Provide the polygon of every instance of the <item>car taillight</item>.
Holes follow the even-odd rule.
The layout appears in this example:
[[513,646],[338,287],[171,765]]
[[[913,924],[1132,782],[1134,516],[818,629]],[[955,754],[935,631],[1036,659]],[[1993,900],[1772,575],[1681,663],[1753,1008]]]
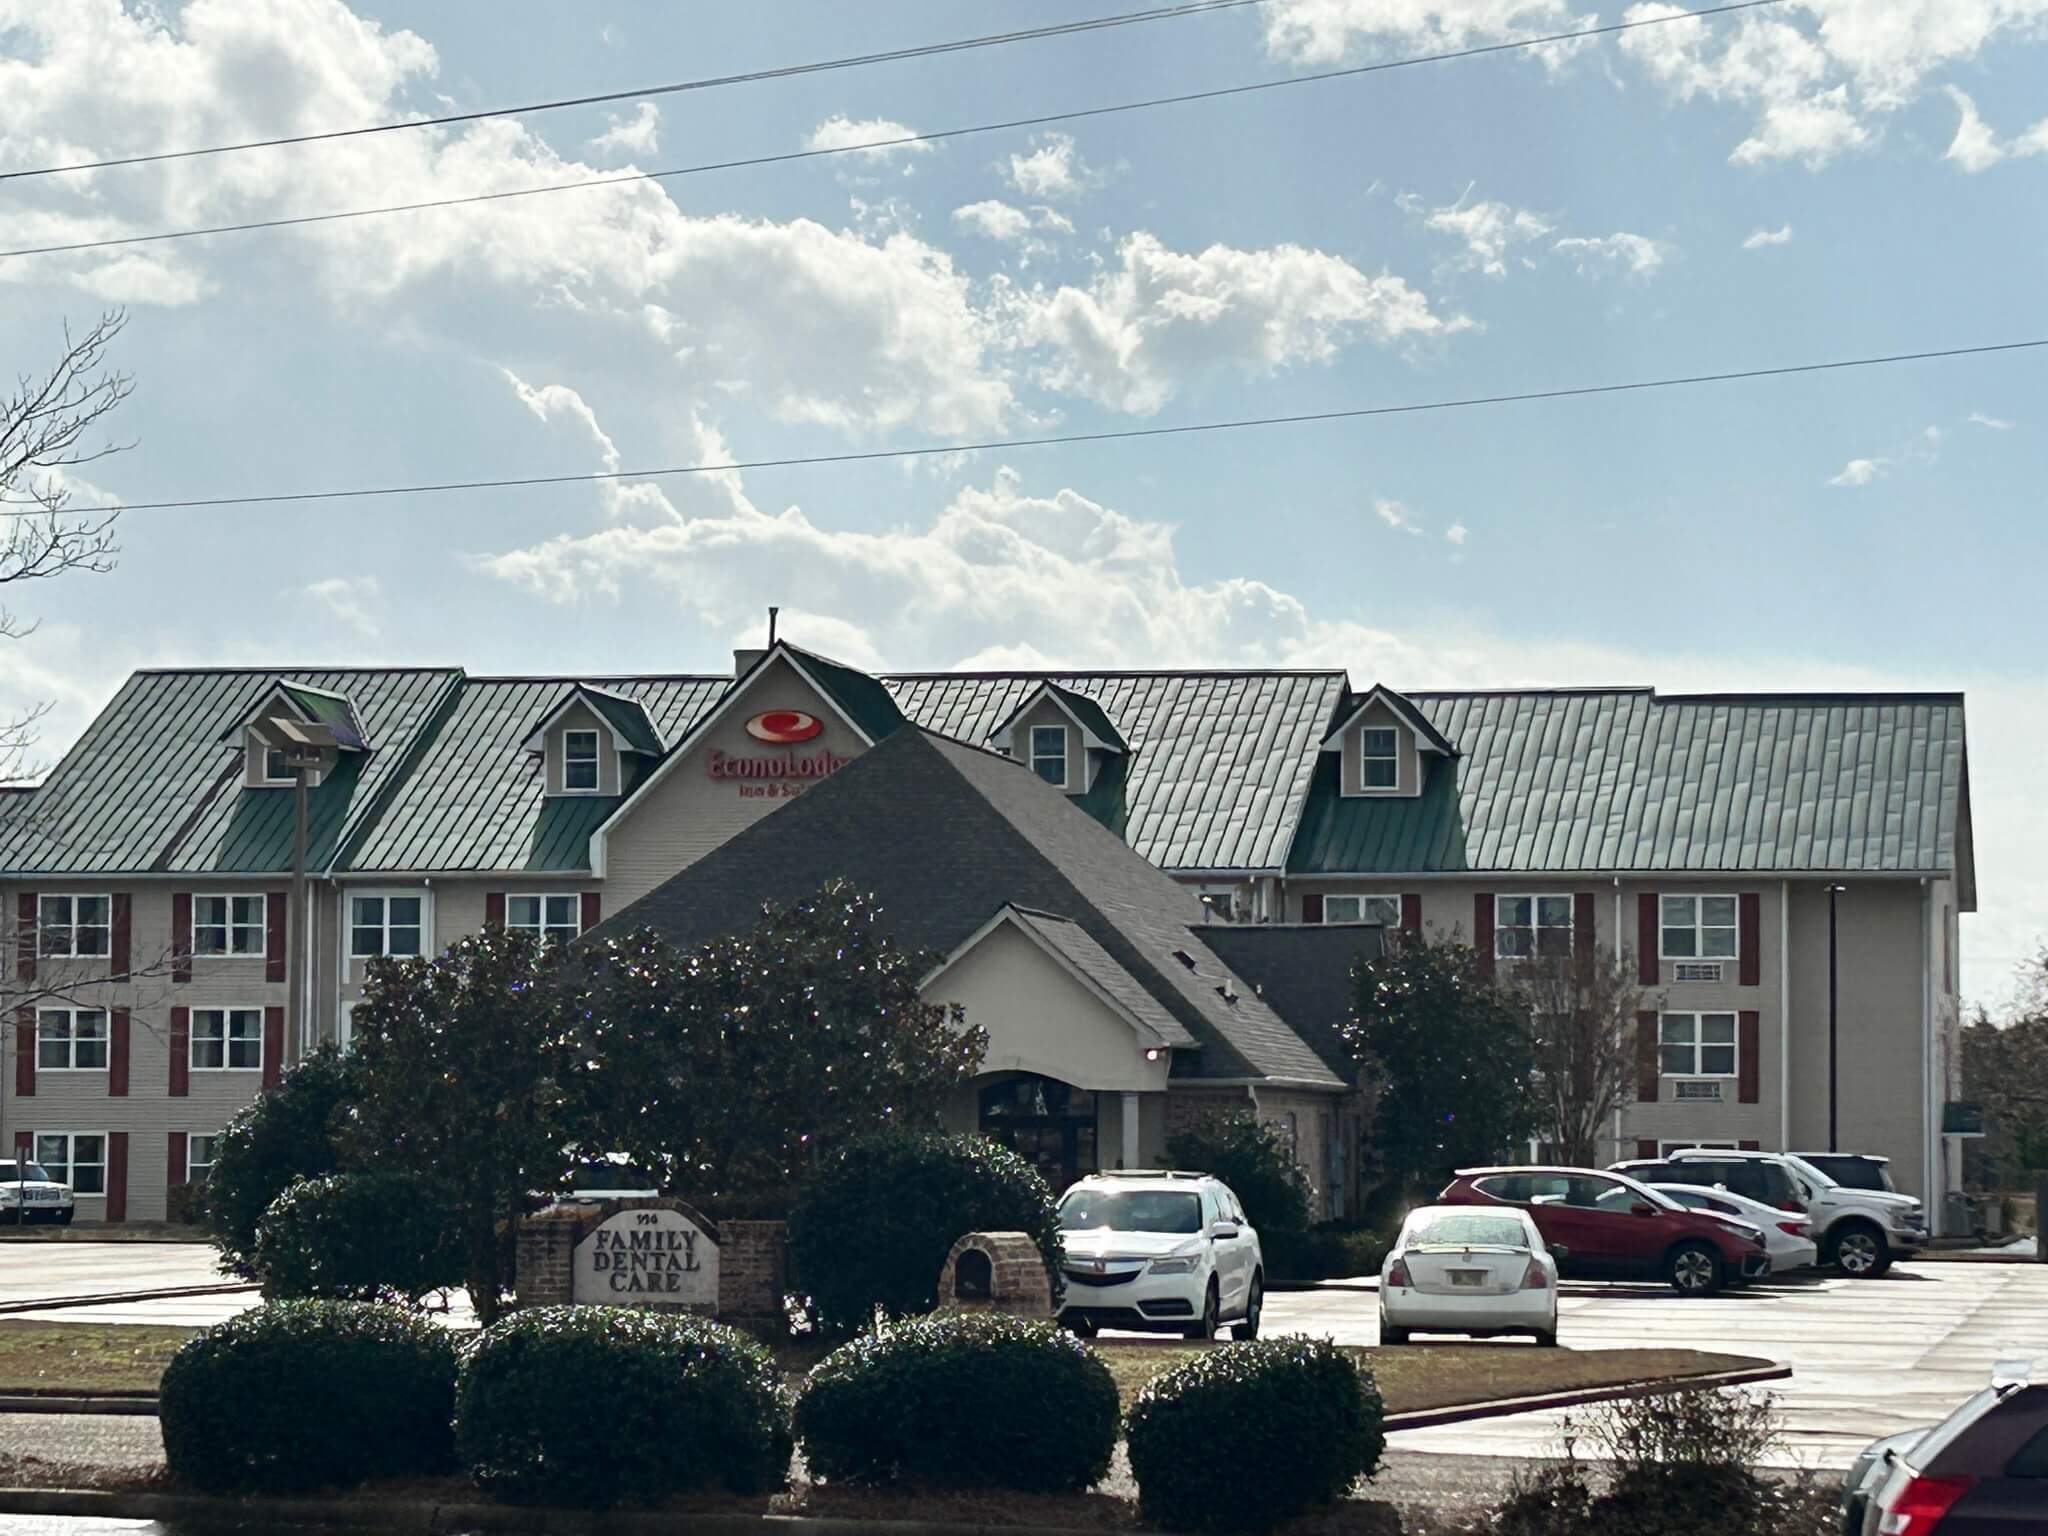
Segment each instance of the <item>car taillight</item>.
[[1932,1536],[1950,1509],[1975,1480],[1968,1477],[1932,1477],[1915,1473],[1886,1505],[1878,1530],[1881,1536]]
[[1540,1263],[1532,1258],[1527,1267],[1520,1288],[1524,1290],[1537,1289],[1547,1289],[1549,1285],[1549,1277]]
[[1404,1288],[1410,1287],[1412,1283],[1404,1260],[1396,1259],[1387,1272],[1385,1283],[1393,1287]]
[[1804,1219],[1785,1221],[1777,1223],[1778,1229],[1785,1233],[1797,1237],[1803,1237],[1809,1232],[1810,1222]]

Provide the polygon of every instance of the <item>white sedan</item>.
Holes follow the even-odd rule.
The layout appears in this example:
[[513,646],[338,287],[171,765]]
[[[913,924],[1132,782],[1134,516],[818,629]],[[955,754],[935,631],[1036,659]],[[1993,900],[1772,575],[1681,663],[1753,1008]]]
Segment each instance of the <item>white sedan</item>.
[[1470,1206],[1430,1206],[1411,1211],[1382,1267],[1380,1289],[1380,1342],[1387,1345],[1407,1344],[1413,1332],[1455,1333],[1477,1337],[1532,1335],[1543,1346],[1557,1342],[1557,1260],[1526,1212],[1518,1209],[1476,1209]]
[[1816,1264],[1819,1249],[1811,1236],[1811,1220],[1804,1212],[1784,1210],[1718,1186],[1712,1188],[1656,1183],[1650,1186],[1669,1198],[1696,1209],[1738,1220],[1763,1232],[1772,1276]]

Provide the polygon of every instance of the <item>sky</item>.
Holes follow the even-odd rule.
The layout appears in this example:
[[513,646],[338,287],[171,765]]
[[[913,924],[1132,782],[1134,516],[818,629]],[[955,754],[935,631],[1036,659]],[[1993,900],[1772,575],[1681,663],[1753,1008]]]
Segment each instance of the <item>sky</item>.
[[[1059,124],[462,207],[0,261],[0,363],[30,375],[56,358],[62,328],[125,307],[115,360],[136,382],[109,433],[130,447],[77,480],[80,506],[715,464],[1406,404],[2048,337],[2048,0],[1785,0],[1732,15]],[[1654,685],[1660,689],[1963,689],[1982,908],[1964,921],[1966,996],[1995,1004],[2048,927],[2048,809],[2033,789],[2048,730],[2040,572],[2048,546],[2048,350],[1647,392],[1208,434],[411,497],[126,513],[119,567],[12,594],[39,629],[0,645],[0,707],[49,702],[43,755],[56,757],[137,666],[456,663],[476,672],[722,671],[779,603],[785,636],[863,666],[1343,666],[1358,686]],[[590,107],[0,183],[0,250],[359,208],[901,137],[1456,50],[1682,10],[1558,0],[1259,0],[1211,12],[998,47]],[[508,7],[491,0],[0,0],[0,172],[649,87],[1137,10],[1140,1]]]

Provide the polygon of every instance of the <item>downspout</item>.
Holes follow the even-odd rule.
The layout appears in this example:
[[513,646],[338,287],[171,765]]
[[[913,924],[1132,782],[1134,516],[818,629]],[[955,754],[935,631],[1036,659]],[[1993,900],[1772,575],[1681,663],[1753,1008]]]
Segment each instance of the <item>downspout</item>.
[[1789,880],[1782,880],[1780,890],[1780,930],[1778,950],[1780,975],[1778,1032],[1780,1036],[1779,1067],[1780,1091],[1780,1151],[1790,1150],[1792,1145],[1790,1126],[1790,1033],[1791,1029],[1789,976],[1791,951],[1789,945]]
[[[1613,877],[1613,945],[1617,978],[1626,979],[1623,955],[1623,906],[1622,883],[1620,875]],[[1617,1161],[1625,1155],[1622,1126],[1623,1114],[1621,1105],[1617,1103],[1613,1116],[1613,1150]]]
[[1936,1187],[1939,1123],[1935,1100],[1933,1034],[1934,1030],[1931,963],[1932,885],[1924,876],[1920,881],[1922,901],[1921,924],[1922,1016],[1921,1046],[1923,1085],[1922,1185],[1924,1214],[1930,1236],[1942,1236],[1944,1192]]

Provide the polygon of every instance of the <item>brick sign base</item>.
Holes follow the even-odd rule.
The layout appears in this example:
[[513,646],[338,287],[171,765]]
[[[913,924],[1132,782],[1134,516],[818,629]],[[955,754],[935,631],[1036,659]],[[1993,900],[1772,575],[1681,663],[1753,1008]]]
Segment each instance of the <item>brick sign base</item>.
[[[517,1237],[515,1290],[517,1307],[613,1300],[611,1296],[576,1295],[578,1245],[623,1213],[654,1211],[677,1213],[701,1234],[696,1257],[699,1275],[707,1268],[715,1273],[715,1307],[698,1300],[705,1292],[693,1286],[683,1310],[711,1312],[720,1320],[763,1334],[779,1334],[785,1327],[783,1299],[786,1288],[786,1224],[772,1221],[729,1221],[713,1223],[685,1203],[670,1197],[633,1197],[563,1201],[521,1220]],[[663,1305],[658,1295],[642,1294],[619,1297],[626,1304]],[[663,1220],[660,1227],[675,1227],[674,1220]],[[583,1267],[591,1267],[587,1250]]]

